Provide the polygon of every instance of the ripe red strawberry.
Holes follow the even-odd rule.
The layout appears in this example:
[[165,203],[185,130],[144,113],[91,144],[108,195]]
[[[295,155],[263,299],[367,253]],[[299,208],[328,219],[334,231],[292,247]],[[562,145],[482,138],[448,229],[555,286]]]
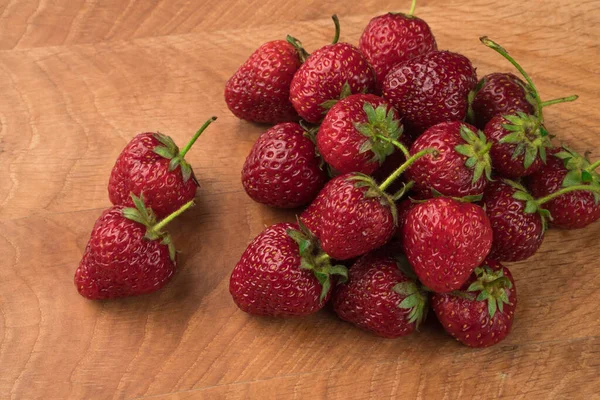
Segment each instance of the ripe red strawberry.
[[139,197],[143,194],[147,206],[153,210],[156,216],[160,219],[170,214],[194,198],[199,184],[195,177],[192,169],[184,157],[200,135],[217,117],[211,117],[200,129],[181,151],[169,136],[158,133],[142,133],[135,136],[123,150],[119,156],[112,170],[108,186],[109,199],[115,205],[122,205],[128,207],[134,206],[131,193]]
[[230,292],[236,305],[245,312],[255,315],[287,317],[285,316],[302,316],[314,313],[323,307],[331,295],[331,275],[340,275],[343,279],[347,278],[346,268],[342,266],[332,266],[327,255],[320,251],[316,241],[303,227],[289,223],[278,223],[267,228],[249,244],[233,271],[230,280]]
[[469,59],[459,54],[446,51],[433,51],[398,64],[392,68],[383,82],[383,97],[389,101],[394,106],[401,116],[406,131],[414,135],[419,135],[431,126],[444,122],[464,120],[467,114],[469,93],[474,89],[477,82],[476,73]]
[[498,262],[488,258],[481,266],[476,268],[474,272],[459,293],[434,294],[431,300],[433,310],[446,331],[462,343],[470,347],[488,347],[496,344],[504,339],[510,333],[514,319],[515,310],[517,305],[517,293],[515,283],[509,270]]
[[419,159],[407,170],[406,179],[414,181],[413,190],[425,197],[431,197],[432,190],[446,196],[461,197],[482,195],[487,183],[491,178],[492,167],[489,152],[491,145],[482,133],[472,126],[458,121],[437,124],[425,131],[413,144],[410,150],[411,154],[415,154],[427,148],[433,148],[438,151],[434,154],[429,154]]
[[449,292],[460,288],[468,278],[472,272],[484,259],[488,255],[492,242],[492,230],[488,219],[483,209],[477,205],[463,202],[450,198],[439,197],[427,200],[414,206],[407,216],[403,229],[403,244],[406,255],[420,281],[428,288],[439,293]]
[[529,175],[539,170],[546,161],[546,149],[551,147],[550,139],[544,126],[543,107],[563,102],[576,100],[578,96],[574,96],[542,102],[534,83],[529,76],[517,62],[499,45],[486,37],[480,37],[482,43],[499,53],[518,69],[528,83],[527,91],[531,102],[535,102],[533,115],[520,111],[510,114],[497,114],[485,125],[484,133],[493,143],[490,154],[496,174],[503,177],[512,178],[517,178]]
[[317,133],[316,140],[319,152],[325,161],[341,174],[352,172],[360,172],[366,174],[371,174],[394,152],[395,146],[389,141],[397,141],[402,133],[401,124],[393,107],[386,101],[380,97],[370,94],[355,94],[347,97],[333,105],[327,114]]
[[511,73],[492,73],[483,77],[479,82],[476,88],[471,95],[471,106],[470,108],[471,118],[479,129],[484,129],[486,124],[497,114],[506,115],[515,114],[518,112],[522,112],[526,114],[534,114],[534,100],[526,83],[516,76]]
[[271,206],[285,208],[292,208],[304,205],[313,200],[326,182],[328,176],[321,168],[322,161],[317,155],[314,143],[306,136],[303,128],[296,123],[282,123],[271,128],[261,135],[255,143],[246,160],[242,170],[242,181],[244,188],[250,197],[256,201]]
[[371,177],[357,173],[350,173],[335,177],[328,182],[305,212],[300,217],[301,221],[319,238],[322,250],[334,259],[343,260],[354,258],[367,253],[387,243],[396,229],[396,207],[393,199],[377,186]]
[[493,242],[490,257],[499,261],[516,261],[525,260],[537,252],[544,238],[545,226],[545,220],[548,216],[548,212],[540,208],[531,195],[519,184],[506,180],[496,180],[488,185],[483,198],[483,202],[493,230]]
[[426,22],[413,15],[415,7],[416,0],[413,0],[413,4],[409,13],[389,13],[375,17],[369,23],[362,34],[359,43],[360,50],[364,53],[376,72],[378,90],[381,91],[383,82],[387,74],[394,66],[417,56],[437,50],[437,44],[435,38]]
[[253,53],[226,83],[224,96],[228,107],[233,114],[239,118],[253,122],[274,124],[282,122],[297,121],[298,116],[289,99],[291,81],[304,59],[305,53],[284,40],[275,40],[262,45]]
[[152,210],[145,206],[143,197],[131,196],[136,208],[128,208],[121,206],[114,206],[104,211],[95,224],[80,264],[75,273],[74,282],[79,293],[88,299],[99,300],[141,295],[159,290],[170,281],[176,270],[176,253],[169,234],[162,231],[166,224],[193,205],[192,200],[158,223]]
[[349,43],[336,43],[339,36],[339,25],[337,17],[333,16],[336,23],[336,36],[332,44],[324,46],[310,55],[295,74],[290,86],[290,99],[295,109],[302,118],[311,123],[319,123],[324,117],[327,111],[336,100],[351,93],[363,93],[372,92],[375,86],[375,73],[364,55],[359,49]]
[[410,334],[417,329],[426,316],[428,309],[428,294],[423,291],[406,261],[401,265],[401,261],[378,252],[365,255],[355,262],[349,270],[349,277],[347,283],[338,286],[333,297],[333,306],[335,311],[340,318],[377,335],[388,338],[394,338]]
[[546,165],[537,172],[528,177],[528,187],[533,196],[540,198],[553,195],[564,188],[570,188],[580,186],[584,186],[590,189],[596,188],[596,192],[578,190],[566,193],[544,203],[544,208],[548,210],[552,217],[551,221],[552,225],[566,229],[578,229],[586,226],[600,218],[600,193],[600,176],[595,171],[600,162],[591,164],[589,160],[565,146],[563,149],[558,148],[552,149]]

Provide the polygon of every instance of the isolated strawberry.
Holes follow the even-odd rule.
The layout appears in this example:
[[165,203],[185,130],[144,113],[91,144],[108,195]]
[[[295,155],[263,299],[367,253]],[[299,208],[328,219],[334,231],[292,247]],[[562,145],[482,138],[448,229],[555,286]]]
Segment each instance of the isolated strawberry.
[[467,114],[469,93],[474,89],[477,82],[476,73],[469,59],[459,54],[446,51],[433,51],[398,64],[390,70],[383,82],[383,97],[393,105],[401,116],[406,132],[415,135],[419,135],[430,127],[442,122],[459,121],[464,120]]
[[288,208],[298,207],[306,204],[314,199],[327,180],[327,175],[321,168],[322,161],[317,155],[314,143],[308,138],[304,129],[296,123],[282,123],[271,128],[262,134],[255,143],[246,159],[242,171],[242,182],[245,190],[252,199],[258,202],[275,207]]
[[123,150],[119,156],[111,172],[108,187],[109,199],[115,205],[134,206],[131,193],[139,197],[143,195],[147,206],[152,209],[159,219],[167,216],[194,198],[199,184],[195,177],[191,167],[184,158],[187,153],[201,134],[217,117],[211,117],[200,129],[181,151],[171,138],[160,133],[141,133],[134,137]]
[[547,211],[539,207],[535,200],[526,190],[523,186],[515,182],[507,180],[496,180],[488,185],[483,198],[483,203],[493,231],[493,241],[490,258],[500,261],[516,261],[525,260],[537,252],[544,238],[545,222],[549,215]]
[[412,7],[408,14],[392,12],[372,18],[360,37],[359,49],[364,53],[376,72],[378,90],[381,91],[383,82],[387,74],[395,65],[420,55],[428,53],[437,49],[437,44],[435,38],[426,22],[413,15],[417,0],[413,0]]
[[131,195],[136,208],[128,208],[121,206],[114,206],[104,211],[95,224],[80,264],[75,273],[74,282],[79,293],[88,299],[99,300],[141,295],[159,290],[170,281],[176,270],[176,252],[169,234],[162,231],[166,224],[193,205],[190,201],[158,223],[152,210],[144,205],[144,198]]
[[398,260],[390,256],[376,252],[362,256],[349,270],[348,282],[337,287],[332,300],[334,309],[340,318],[377,335],[388,338],[394,338],[410,334],[417,329],[426,316],[428,309],[428,295],[422,288],[412,273],[406,260]]
[[407,258],[419,279],[425,286],[434,291],[440,293],[449,292],[460,288],[468,278],[472,272],[485,258],[489,253],[492,243],[492,228],[483,208],[471,203],[458,201],[452,198],[438,197],[416,204],[408,214],[403,229],[403,245]]
[[300,225],[288,223],[278,223],[267,228],[249,244],[230,276],[230,292],[236,305],[245,312],[256,315],[285,317],[290,316],[303,316],[316,312],[324,306],[332,291],[332,275],[339,275],[343,281],[347,276],[346,268],[339,265],[331,265],[329,256],[320,250],[316,240]]
[[363,93],[372,92],[375,86],[375,74],[367,59],[357,47],[347,43],[337,43],[339,36],[339,23],[334,15],[334,21],[336,25],[336,35],[332,44],[322,47],[310,55],[295,74],[290,86],[290,99],[295,109],[302,118],[311,123],[319,123],[324,117],[328,109],[338,100],[342,97],[352,93]]
[[481,266],[477,267],[469,279],[458,292],[438,294],[433,294],[431,301],[433,310],[444,328],[448,333],[464,344],[470,347],[489,347],[505,339],[511,330],[517,305],[517,293],[515,283],[509,270],[489,257]]
[[529,96],[535,104],[533,115],[520,111],[510,114],[497,114],[485,125],[484,133],[493,143],[490,154],[496,174],[508,178],[517,178],[529,175],[539,170],[546,161],[546,149],[552,147],[548,133],[544,125],[543,108],[549,105],[575,100],[579,97],[574,96],[542,102],[534,83],[529,76],[517,62],[499,45],[486,37],[480,37],[482,43],[499,53],[518,69],[528,83],[527,91]]
[[476,88],[471,94],[470,115],[471,119],[479,129],[484,129],[486,124],[497,114],[506,115],[516,114],[518,112],[522,112],[526,114],[534,114],[534,107],[535,101],[530,93],[530,89],[525,82],[511,73],[492,73],[483,77],[479,82]]
[[410,153],[414,154],[427,148],[433,148],[437,150],[435,154],[429,154],[419,159],[407,170],[406,179],[414,182],[413,190],[421,194],[425,197],[431,197],[431,191],[437,192],[445,196],[460,197],[482,195],[486,185],[491,178],[492,167],[489,152],[491,144],[487,142],[485,136],[473,126],[458,121],[437,124],[425,131],[411,146]]
[[590,189],[596,189],[595,192],[579,190],[567,193],[545,202],[544,208],[550,212],[552,225],[566,229],[578,229],[586,226],[600,218],[600,177],[595,170],[600,164],[600,162],[591,164],[589,160],[567,147],[551,149],[546,165],[537,172],[529,176],[527,186],[534,197],[541,198],[551,196],[563,189],[581,186]]
[[402,127],[396,112],[390,104],[382,98],[371,94],[353,94],[341,100],[331,107],[321,125],[316,136],[316,141],[319,152],[325,161],[339,173],[360,172],[366,174],[370,174],[383,164],[387,157],[395,151],[395,145],[390,141],[397,141],[402,133]]
[[227,105],[231,112],[239,118],[253,122],[274,124],[282,122],[297,121],[299,118],[289,99],[290,85],[293,77],[305,58],[305,52],[284,40],[275,40],[261,45],[244,63],[226,83],[224,96]]

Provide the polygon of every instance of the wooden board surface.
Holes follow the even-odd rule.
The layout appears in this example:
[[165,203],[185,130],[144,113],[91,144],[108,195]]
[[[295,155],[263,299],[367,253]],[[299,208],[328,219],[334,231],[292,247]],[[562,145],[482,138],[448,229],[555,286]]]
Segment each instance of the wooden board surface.
[[[294,213],[273,210],[251,202],[240,184],[240,168],[253,142],[265,128],[236,120],[228,111],[221,95],[225,81],[254,49],[263,42],[293,34],[312,50],[330,40],[332,28],[329,16],[337,11],[342,23],[342,40],[355,43],[371,16],[409,5],[391,1],[281,1],[0,0],[0,357],[0,399],[118,399],[122,398],[189,399],[321,399],[330,398],[357,399],[411,398],[428,399],[600,399],[600,271],[598,267],[600,223],[576,232],[550,231],[540,252],[528,261],[511,265],[520,294],[514,331],[503,343],[490,349],[470,350],[449,339],[432,317],[419,334],[396,340],[380,339],[340,321],[328,309],[306,319],[274,320],[249,317],[234,306],[228,292],[228,275],[247,244],[265,225],[294,218]],[[187,156],[202,185],[196,207],[170,227],[182,256],[180,272],[163,291],[143,297],[102,303],[86,301],[78,295],[71,281],[95,219],[109,205],[106,190],[110,169],[125,143],[137,132],[160,129],[181,144],[212,114],[220,117]],[[580,101],[546,110],[548,129],[561,141],[598,159],[600,138],[600,1],[578,1],[446,1],[422,0],[416,13],[430,23],[440,47],[464,53],[476,64],[480,76],[491,71],[510,71],[509,64],[476,40],[483,33],[503,44],[531,73],[545,99],[577,93]]]

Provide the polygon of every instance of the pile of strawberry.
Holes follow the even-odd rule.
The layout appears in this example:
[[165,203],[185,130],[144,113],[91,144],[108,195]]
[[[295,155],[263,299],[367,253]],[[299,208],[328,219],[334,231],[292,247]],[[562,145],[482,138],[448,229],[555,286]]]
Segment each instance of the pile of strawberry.
[[339,42],[339,23],[334,15],[336,30],[334,42],[308,54],[295,37],[269,42],[259,47],[226,83],[225,99],[231,112],[244,120],[275,125],[259,136],[242,169],[242,184],[251,199],[274,207],[293,208],[308,205],[295,223],[278,223],[265,229],[248,246],[230,277],[230,293],[241,310],[254,315],[286,317],[309,315],[330,304],[340,318],[378,335],[391,338],[406,335],[419,328],[430,307],[448,333],[468,346],[485,347],[500,342],[512,330],[518,293],[510,270],[501,263],[528,259],[541,247],[548,224],[565,229],[579,229],[600,218],[600,178],[594,169],[600,165],[565,147],[554,147],[545,126],[543,112],[548,105],[575,100],[578,96],[542,101],[533,82],[517,62],[498,44],[483,36],[481,42],[507,59],[520,73],[524,80],[510,73],[492,73],[478,80],[472,63],[464,55],[439,50],[428,23],[413,15],[415,1],[409,14],[391,13],[372,18],[356,46]]
[[95,223],[81,262],[75,273],[75,285],[79,293],[88,299],[101,300],[133,296],[154,292],[162,288],[172,279],[177,267],[177,254],[169,233],[163,229],[171,221],[192,206],[199,184],[185,156],[201,134],[217,118],[212,116],[196,133],[184,148],[180,150],[171,138],[161,133],[140,133],[130,141],[119,156],[111,172],[108,188],[109,199],[114,206],[104,211]]

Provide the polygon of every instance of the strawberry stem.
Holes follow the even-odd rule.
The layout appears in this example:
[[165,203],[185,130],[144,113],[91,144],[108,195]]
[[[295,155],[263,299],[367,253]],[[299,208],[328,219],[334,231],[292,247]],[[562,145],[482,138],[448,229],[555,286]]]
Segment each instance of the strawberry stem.
[[408,158],[410,157],[410,154],[408,150],[402,143],[398,141],[382,135],[377,135],[376,138],[381,140],[386,141],[392,144],[401,150],[404,155]]
[[542,109],[544,107],[565,102],[571,102],[577,100],[579,96],[577,95],[571,95],[573,96],[564,97],[550,100],[542,102],[541,105]]
[[328,254],[323,252],[324,253],[322,253],[315,257],[315,260],[314,258],[315,265],[321,265],[323,262],[328,261],[329,261],[330,257]]
[[437,153],[437,150],[430,148],[420,151],[407,159],[405,163],[403,164],[397,169],[383,182],[379,186],[380,191],[384,191],[407,169],[418,159],[422,157],[427,154]]
[[185,204],[177,210],[170,214],[166,217],[150,228],[152,231],[157,233],[161,231],[165,226],[192,206],[194,205],[194,201],[192,200]]
[[303,47],[302,43],[297,39],[291,36],[292,35],[287,35],[286,40],[287,42],[293,46],[296,50],[300,59],[301,63],[304,63],[306,60],[310,55]]
[[416,6],[416,4],[417,0],[412,0],[411,8],[410,9],[407,15],[412,16],[414,13]]
[[586,170],[591,171],[592,171],[599,167],[600,165],[600,160],[597,161],[589,166]]
[[532,132],[537,132],[538,129],[543,122],[542,102],[537,89],[531,78],[515,59],[511,57],[505,49],[497,43],[490,39],[486,36],[484,36],[479,38],[483,44],[492,49],[501,55],[511,63],[521,74],[525,79],[529,85],[532,91],[537,105],[536,110],[536,116],[539,118]]
[[536,200],[536,204],[539,206],[556,198],[564,194],[569,193],[575,191],[587,191],[600,194],[600,188],[587,185],[576,185],[572,186],[566,187],[559,190],[544,197],[540,198]]
[[188,151],[189,151],[205,129],[214,121],[218,118],[214,116],[213,116],[203,124],[203,125],[195,134],[192,138],[186,145],[179,153],[178,158],[183,159]]
[[332,44],[337,44],[340,36],[340,25],[338,17],[334,14],[332,17],[333,20],[335,25],[335,34]]

